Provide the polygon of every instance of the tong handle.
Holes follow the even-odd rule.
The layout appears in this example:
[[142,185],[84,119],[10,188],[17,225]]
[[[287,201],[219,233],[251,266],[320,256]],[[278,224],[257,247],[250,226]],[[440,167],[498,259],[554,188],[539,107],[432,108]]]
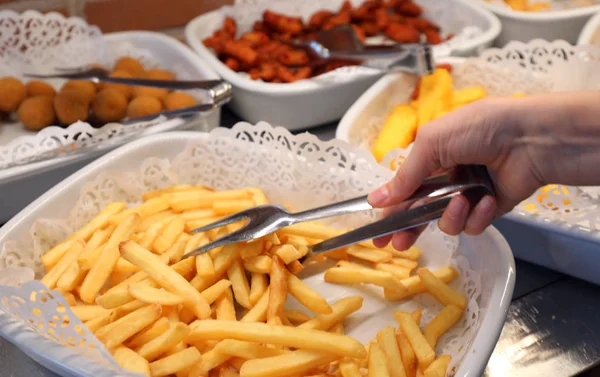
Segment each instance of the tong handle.
[[190,81],[168,80],[139,79],[129,78],[104,77],[97,77],[96,80],[102,82],[106,82],[136,86],[143,86],[167,89],[176,90],[183,90],[200,89],[209,90],[225,83],[225,80],[210,80]]
[[430,201],[417,207],[391,215],[385,218],[349,232],[314,245],[311,248],[312,255],[321,253],[348,246],[360,242],[406,230],[412,229],[439,219],[443,214],[453,197],[461,194],[465,196],[469,202],[472,209],[479,201],[484,196],[490,192],[485,189],[477,187],[461,192],[455,192],[445,196]]

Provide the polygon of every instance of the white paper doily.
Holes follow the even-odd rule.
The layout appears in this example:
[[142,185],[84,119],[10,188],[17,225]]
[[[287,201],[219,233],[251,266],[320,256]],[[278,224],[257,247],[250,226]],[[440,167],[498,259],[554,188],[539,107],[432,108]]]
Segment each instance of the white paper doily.
[[[157,56],[156,52],[124,41],[108,44],[97,27],[88,25],[81,19],[75,17],[67,18],[57,13],[44,14],[34,11],[27,11],[21,14],[11,11],[0,11],[0,77],[15,76],[26,82],[25,73],[53,73],[57,67],[79,67],[96,62],[110,68],[120,56],[131,56],[141,61],[146,68],[164,68],[177,72],[178,78],[184,80],[193,78],[186,69],[182,69],[181,63],[171,62],[168,66],[164,65],[164,57]],[[78,122],[65,128],[57,126],[50,126],[36,133],[32,132],[14,139],[4,145],[0,145],[0,170],[12,167],[59,156],[112,148],[129,140],[165,121],[164,116],[150,121],[131,124],[112,123],[96,128],[85,122]],[[204,91],[189,91],[201,102],[210,102],[210,97]],[[58,89],[65,80],[56,79],[48,81]]]
[[[444,35],[455,34],[452,39],[434,47],[437,56],[449,56],[454,48],[462,46],[466,42],[481,35],[486,27],[485,20],[474,17],[472,13],[464,12],[464,8],[457,6],[452,2],[432,0],[418,0],[419,4],[425,8],[423,16],[440,25]],[[226,6],[218,10],[224,15],[235,19],[238,26],[238,36],[251,30],[255,21],[262,19],[263,12],[268,9],[279,13],[301,17],[306,23],[314,12],[323,9],[334,11],[338,11],[345,0],[332,0],[325,2],[314,0],[303,1],[281,0],[236,0],[234,6]],[[353,80],[358,76],[380,74],[380,70],[373,68],[357,66],[346,66],[309,79],[318,82],[345,82]],[[212,19],[214,24],[205,26],[203,30],[212,31],[222,28],[221,19],[217,17]],[[350,0],[354,7],[362,4],[365,0]],[[379,38],[373,38],[379,43]]]
[[[552,92],[583,90],[600,90],[600,48],[593,46],[573,46],[563,41],[550,42],[539,40],[535,40],[527,43],[512,42],[503,48],[486,50],[480,57],[466,59],[464,63],[455,67],[452,73],[456,87],[484,86],[489,96],[507,96],[518,92],[530,95]],[[570,187],[553,185],[540,189],[531,197],[515,208],[514,213],[521,216],[533,216],[537,220],[588,233],[600,233],[600,188],[590,187]],[[398,104],[407,102],[416,82],[415,78],[405,77],[398,82],[388,100],[385,110],[379,114],[372,114],[366,126],[350,129],[350,143],[370,150],[388,113]],[[382,161],[382,165],[395,170],[410,151],[410,147],[404,150],[392,150]]]
[[[84,328],[81,333],[74,327],[81,324],[68,309],[63,313],[71,318],[69,324],[56,327],[47,324],[58,321],[53,317],[63,301],[56,293],[42,294],[43,288],[38,281],[30,281],[35,270],[38,278],[42,272],[40,257],[47,250],[90,219],[111,201],[121,201],[134,204],[143,192],[176,184],[201,184],[223,189],[257,186],[262,187],[272,203],[291,205],[294,210],[300,210],[364,194],[391,177],[391,171],[378,165],[368,152],[355,149],[338,140],[323,142],[309,134],[294,135],[282,128],[274,129],[266,123],[260,123],[255,126],[241,122],[232,129],[215,129],[205,138],[190,144],[173,159],[153,158],[145,159],[135,170],[105,171],[83,188],[68,217],[59,219],[38,219],[29,233],[20,240],[5,242],[0,255],[0,270],[3,275],[11,273],[11,284],[25,283],[21,287],[0,286],[0,317],[4,323],[19,323],[40,336],[49,337],[61,343],[94,344],[96,348],[86,349],[87,355],[102,365],[110,367],[114,364],[106,352]],[[482,294],[482,286],[494,286],[488,279],[494,279],[472,269],[467,258],[458,253],[458,238],[445,235],[432,223],[418,244],[424,251],[419,265],[434,269],[453,264],[462,274],[452,285],[470,298],[462,321],[441,339],[436,351],[453,355],[451,367],[459,364],[479,328],[480,311],[478,302]],[[318,273],[304,279],[331,302],[349,295],[359,294],[366,297],[359,316],[349,320],[346,328],[349,334],[364,342],[372,340],[377,331],[387,325],[394,325],[393,310],[423,307],[423,323],[430,320],[442,307],[429,295],[420,295],[405,303],[391,303],[381,299],[381,292],[365,287],[360,288],[327,284]],[[347,216],[331,225],[348,227],[360,225],[372,220],[376,213]],[[59,361],[67,364],[82,359],[83,347],[77,346],[61,349]],[[103,377],[110,372],[95,372],[95,377]],[[38,292],[33,300],[32,292]],[[40,294],[46,298],[40,302]]]

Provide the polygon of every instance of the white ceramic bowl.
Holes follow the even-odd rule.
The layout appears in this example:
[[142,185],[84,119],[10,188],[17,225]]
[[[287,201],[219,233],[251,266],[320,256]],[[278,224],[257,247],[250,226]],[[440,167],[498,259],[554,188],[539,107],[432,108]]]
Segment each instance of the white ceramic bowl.
[[515,11],[505,6],[497,4],[491,3],[485,0],[471,0],[472,2],[477,3],[493,12],[499,19],[502,25],[501,32],[496,40],[496,45],[502,47],[512,41],[518,41],[527,42],[534,39],[542,39],[550,41],[559,40],[565,40],[570,43],[575,44],[584,25],[594,14],[600,10],[600,5],[589,6],[564,10],[551,11],[531,12]]
[[[367,73],[354,74],[343,80],[304,80],[290,84],[267,83],[253,80],[233,71],[226,66],[202,43],[203,39],[210,36],[216,29],[221,27],[225,13],[232,13],[231,8],[225,8],[198,16],[186,26],[186,38],[188,43],[206,63],[233,86],[234,96],[229,105],[236,114],[245,120],[254,123],[262,120],[293,130],[303,129],[316,126],[339,119],[355,100],[382,75],[379,71]],[[477,26],[482,30],[481,34],[452,45],[452,53],[463,56],[473,55],[490,46],[500,31],[500,24],[491,12],[471,4],[464,0],[447,0],[443,4],[432,1],[417,0],[427,12],[428,8],[445,6],[463,17],[461,20],[450,20],[448,16],[438,10],[430,15],[432,20],[438,22],[436,17],[444,19],[450,29],[456,30],[468,26]],[[327,4],[311,1],[314,5],[312,12],[323,8],[338,8],[342,1],[336,0]],[[436,56],[443,56],[449,53],[445,46],[441,45],[434,49]],[[249,29],[252,25],[247,14],[242,23]],[[292,8],[300,3],[289,2],[284,9],[288,6]],[[303,10],[311,7],[302,3]],[[273,6],[270,2],[267,7]]]
[[[0,203],[0,224],[4,223],[25,206],[41,194],[72,173],[110,149],[84,154],[65,155],[54,158],[0,170],[0,192],[2,196]],[[144,50],[147,54],[156,58],[163,67],[177,65],[197,79],[218,79],[216,73],[185,45],[163,34],[150,32],[120,32],[103,35],[109,46],[124,47],[131,46],[136,49]],[[168,120],[145,131],[141,136],[170,130],[191,128],[207,131],[219,126],[221,109],[217,108],[211,111],[194,116],[190,121],[179,118]],[[17,124],[9,129],[5,128],[0,131],[0,145],[6,144],[22,136],[31,136],[30,132],[25,131],[21,125]]]
[[[477,376],[482,374],[501,332],[514,288],[515,271],[514,262],[509,245],[497,230],[490,228],[480,236],[460,236],[458,252],[467,258],[472,269],[481,275],[481,293],[478,301],[479,309],[479,325],[460,365],[456,371],[455,376]],[[188,143],[209,137],[204,133],[175,132],[166,134],[150,136],[131,143],[107,154],[66,179],[40,197],[23,210],[0,230],[0,246],[11,240],[16,240],[26,235],[37,219],[62,217],[67,216],[81,190],[103,173],[108,171],[129,172],[138,172],[144,160],[149,158],[172,159],[182,151]],[[71,376],[88,376],[91,369],[85,369],[85,358],[66,347],[53,346],[51,341],[38,337],[31,331],[26,331],[24,323],[16,323],[0,311],[0,334],[9,339],[38,362],[59,374]],[[96,372],[95,377],[107,376],[112,374]],[[98,365],[90,362],[90,366],[97,370]]]
[[592,44],[600,47],[600,9],[596,14],[587,21],[581,32],[577,41],[577,45],[587,45]]

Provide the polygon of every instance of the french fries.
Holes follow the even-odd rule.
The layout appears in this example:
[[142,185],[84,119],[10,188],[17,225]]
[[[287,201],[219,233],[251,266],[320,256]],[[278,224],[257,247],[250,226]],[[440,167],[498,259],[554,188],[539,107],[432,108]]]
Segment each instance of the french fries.
[[[399,326],[381,329],[366,347],[346,334],[345,320],[362,308],[363,296],[345,296],[329,302],[295,274],[305,269],[301,261],[308,252],[309,246],[345,231],[313,222],[294,225],[248,243],[230,244],[195,257],[182,259],[184,254],[239,228],[238,223],[201,233],[190,233],[191,229],[242,209],[268,202],[263,192],[256,188],[217,192],[201,186],[182,185],[146,193],[140,206],[127,208],[124,203],[111,203],[90,222],[44,255],[41,261],[48,271],[41,281],[64,296],[72,311],[107,348],[122,368],[151,377],[294,377],[298,376],[341,377],[387,376],[394,377],[444,377],[450,361],[448,355],[436,355],[434,349],[440,337],[460,320],[467,302],[465,297],[447,285],[459,276],[457,269],[446,267],[432,272],[418,267],[421,250],[415,247],[400,252],[390,247],[377,249],[370,240],[318,257],[337,261],[337,266],[326,270],[323,280],[335,284],[364,284],[379,287],[387,300],[403,300],[421,293],[430,293],[446,307],[420,329],[421,309],[410,313],[394,312]],[[454,98],[457,103],[470,100],[480,94],[465,90]],[[303,308],[286,309],[289,296],[293,297]]]

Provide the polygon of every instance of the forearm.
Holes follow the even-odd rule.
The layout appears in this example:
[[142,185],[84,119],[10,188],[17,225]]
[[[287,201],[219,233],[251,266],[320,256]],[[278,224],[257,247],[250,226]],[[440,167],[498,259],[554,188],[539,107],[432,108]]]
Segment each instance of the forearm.
[[600,92],[573,92],[571,93],[555,93],[522,99],[518,102],[513,102],[515,106],[513,114],[522,131],[522,136],[516,142],[521,143],[528,149],[528,153],[541,179],[546,183],[558,183],[570,185],[600,185]]

